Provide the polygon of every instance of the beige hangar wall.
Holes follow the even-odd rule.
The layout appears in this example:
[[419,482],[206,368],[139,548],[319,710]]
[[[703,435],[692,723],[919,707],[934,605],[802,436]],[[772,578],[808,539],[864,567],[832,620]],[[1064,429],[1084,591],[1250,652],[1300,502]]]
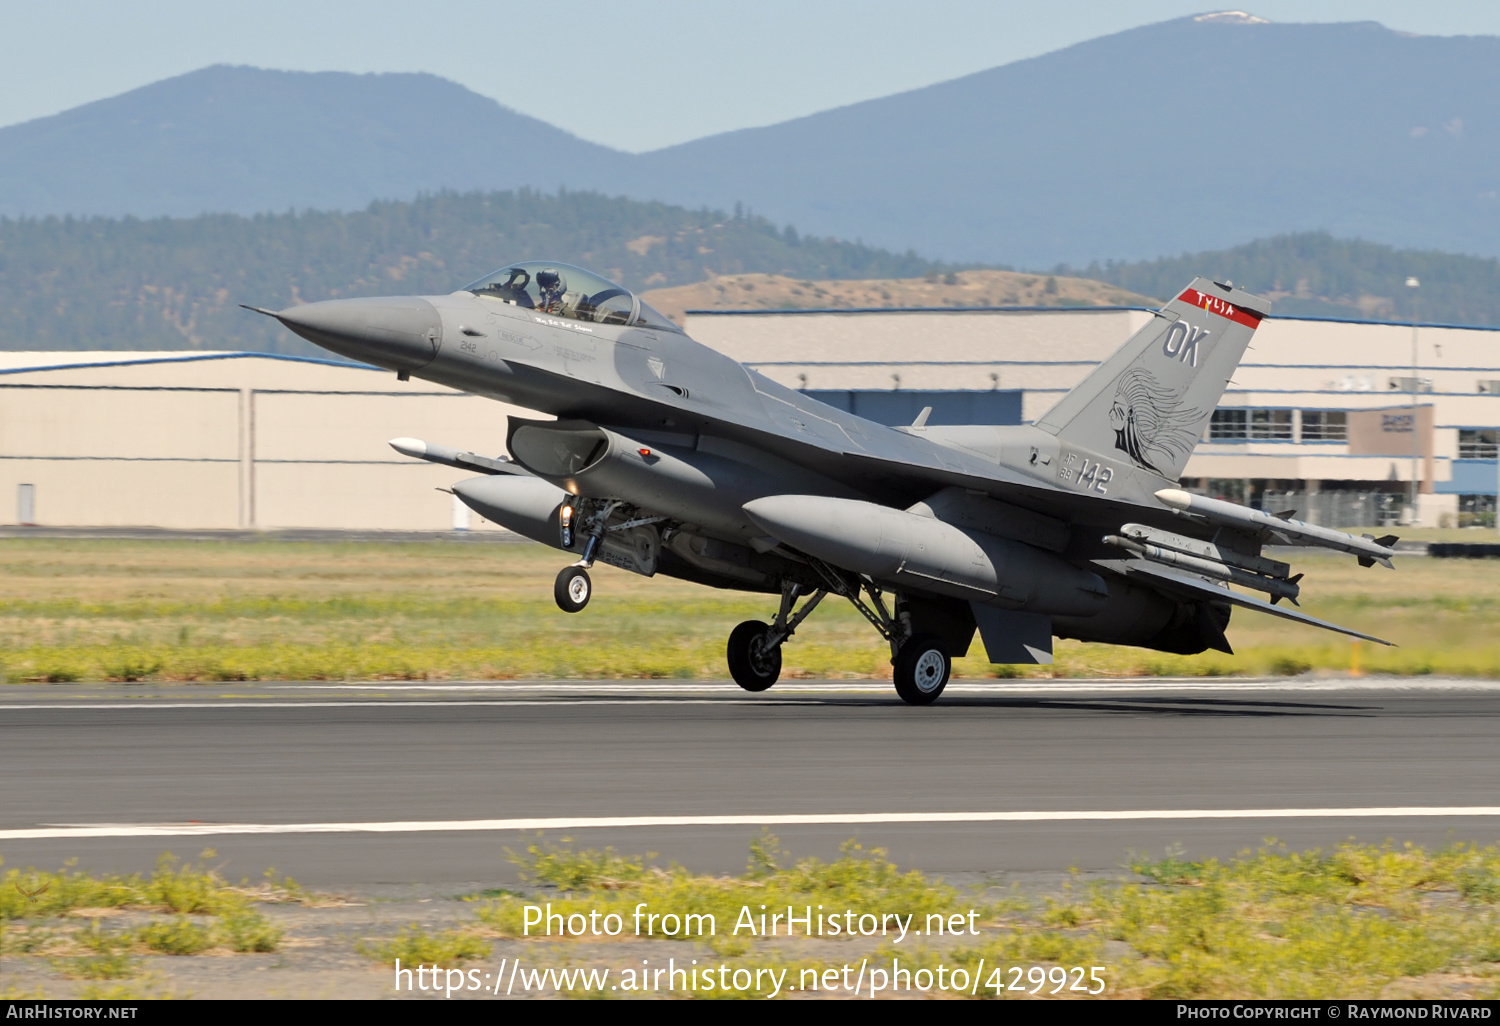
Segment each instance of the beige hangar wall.
[[[503,452],[507,417],[518,409],[423,382],[397,382],[393,375],[354,366],[236,354],[210,354],[185,360],[183,354],[62,354],[2,354],[0,373],[0,523],[15,523],[20,513],[19,486],[32,485],[33,523],[49,526],[143,526],[186,529],[285,528],[448,530],[456,524],[453,498],[439,490],[466,476],[462,471],[403,458],[385,444],[392,436],[413,436],[494,454]],[[476,529],[491,527],[464,511],[459,520]]]

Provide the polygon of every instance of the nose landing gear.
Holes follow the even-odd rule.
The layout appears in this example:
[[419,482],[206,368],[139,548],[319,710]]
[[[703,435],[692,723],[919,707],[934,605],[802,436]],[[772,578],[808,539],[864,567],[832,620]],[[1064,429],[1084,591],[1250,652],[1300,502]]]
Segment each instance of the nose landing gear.
[[[576,563],[559,572],[554,585],[554,597],[557,605],[563,612],[576,613],[585,608],[592,594],[591,580],[587,571],[594,563],[610,516],[621,503],[614,501],[598,505],[587,520],[587,538],[582,558]],[[574,511],[571,504],[564,507],[560,528],[564,546],[569,548],[573,545]]]
[[579,612],[587,605],[592,592],[591,580],[584,566],[574,565],[565,568],[558,574],[554,587],[554,597],[559,608],[566,612],[573,613]]

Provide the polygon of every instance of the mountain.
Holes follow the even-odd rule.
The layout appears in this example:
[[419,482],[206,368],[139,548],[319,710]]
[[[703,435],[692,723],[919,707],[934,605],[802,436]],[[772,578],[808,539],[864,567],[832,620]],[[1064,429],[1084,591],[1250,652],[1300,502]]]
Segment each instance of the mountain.
[[359,212],[243,216],[219,214],[177,219],[0,219],[0,350],[69,349],[233,349],[327,356],[271,321],[238,308],[241,303],[279,309],[301,302],[370,295],[448,293],[512,260],[550,258],[589,266],[634,289],[683,285],[721,274],[768,272],[803,278],[909,277],[952,270],[929,261],[844,242],[806,237],[756,218],[571,192],[548,195],[522,190],[497,193],[437,194],[412,202],[377,203]]
[[[1265,239],[1218,252],[1196,253],[1152,262],[1094,264],[1067,272],[1109,282],[1126,289],[1159,298],[1171,296],[1196,274],[1233,282],[1274,302],[1274,315],[1405,321],[1417,315],[1426,322],[1500,327],[1500,261],[1429,251],[1402,250],[1358,240],[1336,239],[1325,233],[1302,233]],[[1418,279],[1420,287],[1414,290],[1404,284],[1410,276]]]
[[1322,231],[1396,246],[1500,256],[1500,37],[1420,37],[1372,24],[1274,24],[1237,12],[1184,18],[1133,29],[939,84],[761,128],[722,134],[645,154],[628,155],[583,141],[430,75],[313,74],[217,66],[36,121],[0,129],[0,215],[90,214],[185,215],[208,211],[358,210],[375,199],[409,199],[423,191],[569,187],[685,206],[730,209],[737,203],[813,235],[861,239],[875,246],[959,262],[1041,267],[1219,249],[1277,234]]
[[1274,234],[1316,229],[1396,245],[1500,256],[1500,37],[1415,37],[1371,23],[1277,25],[1239,14],[1185,18],[1135,29],[948,82],[764,128],[733,132],[641,156],[623,192],[645,196],[653,185],[683,204],[740,199],[772,219],[791,221],[806,231],[916,249],[949,260],[1042,266],[1100,258],[1135,259],[1224,247]]
[[360,210],[376,199],[410,200],[422,192],[492,190],[529,186],[555,188],[609,176],[622,155],[515,112],[447,80],[428,74],[301,73],[216,65],[48,117],[0,129],[0,216],[190,216],[202,213],[251,214],[292,210]]

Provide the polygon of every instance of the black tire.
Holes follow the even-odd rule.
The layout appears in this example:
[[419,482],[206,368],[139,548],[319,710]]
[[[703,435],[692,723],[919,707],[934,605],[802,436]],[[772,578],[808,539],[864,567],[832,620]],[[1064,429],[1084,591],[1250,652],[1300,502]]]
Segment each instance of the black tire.
[[554,598],[559,608],[568,613],[577,613],[586,607],[592,594],[591,578],[583,567],[571,566],[563,569],[556,578],[554,589]]
[[951,658],[941,640],[931,635],[918,635],[908,640],[900,649],[894,661],[894,684],[899,697],[909,705],[930,705],[941,695],[951,675]]
[[759,692],[770,688],[778,680],[782,664],[781,646],[766,647],[769,625],[756,621],[747,621],[738,625],[730,634],[727,645],[727,661],[731,676],[739,686],[748,691]]

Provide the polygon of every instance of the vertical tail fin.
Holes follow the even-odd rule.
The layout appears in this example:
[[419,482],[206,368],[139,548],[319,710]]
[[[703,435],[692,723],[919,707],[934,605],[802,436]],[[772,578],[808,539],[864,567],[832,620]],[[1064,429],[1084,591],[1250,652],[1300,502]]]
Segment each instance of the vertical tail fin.
[[1213,413],[1256,328],[1269,311],[1270,302],[1234,287],[1198,277],[1036,423],[1038,427],[1078,446],[1097,453],[1125,452],[1135,465],[1175,482]]

